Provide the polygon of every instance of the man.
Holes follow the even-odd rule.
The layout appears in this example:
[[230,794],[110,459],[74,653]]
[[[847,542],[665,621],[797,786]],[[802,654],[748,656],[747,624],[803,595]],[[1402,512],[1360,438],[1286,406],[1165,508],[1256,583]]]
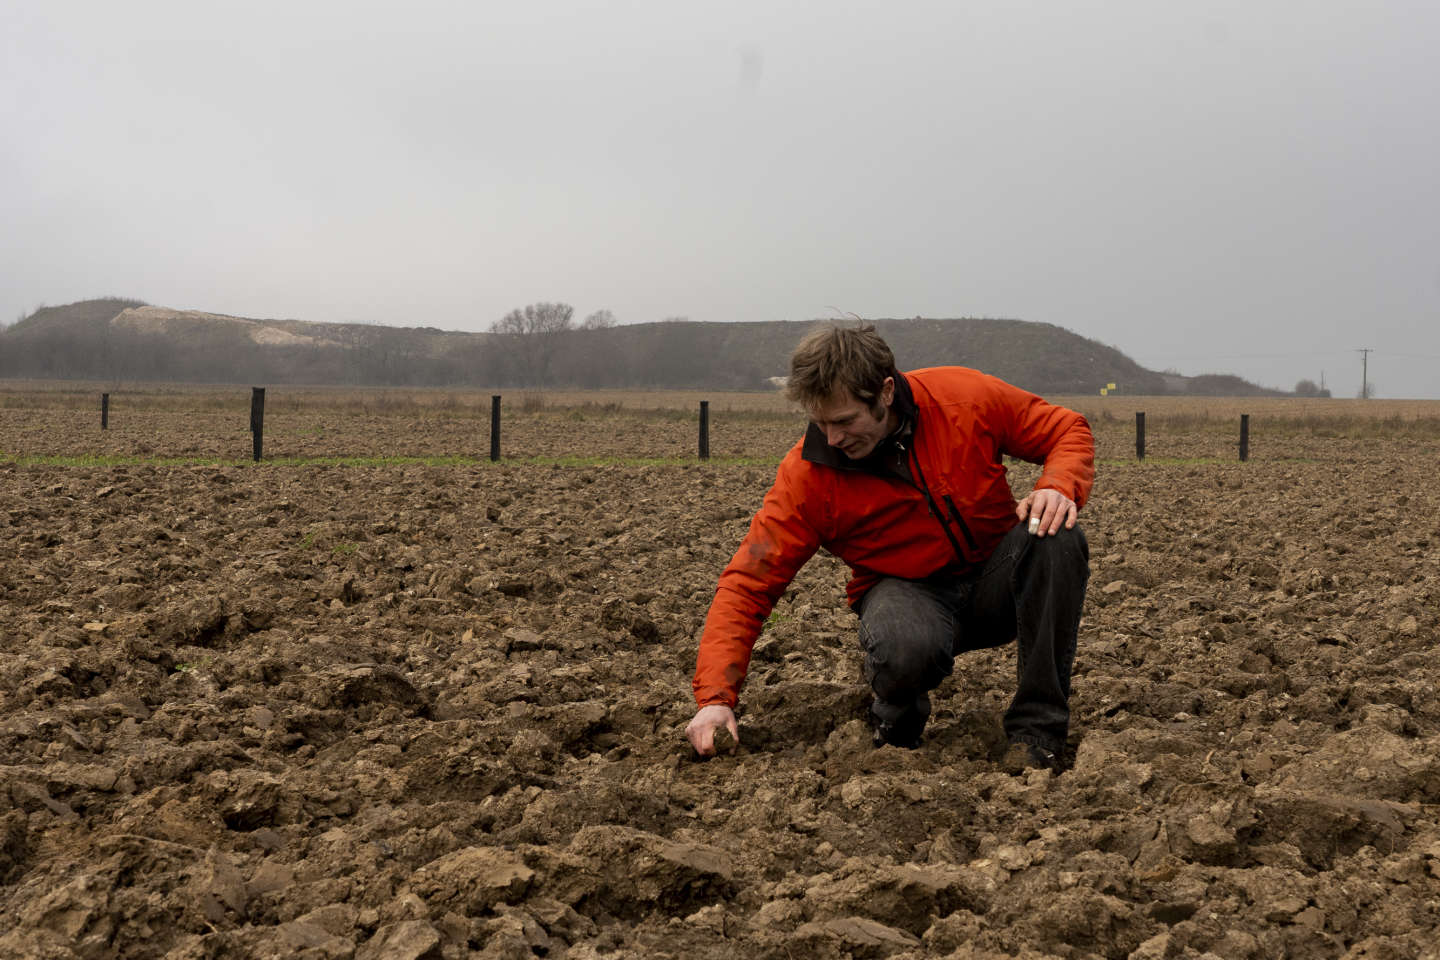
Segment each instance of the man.
[[[1068,732],[1070,676],[1088,571],[1088,546],[1075,521],[1093,482],[1093,438],[1085,418],[988,375],[957,366],[898,372],[890,349],[871,326],[822,329],[803,340],[793,356],[786,394],[806,408],[811,421],[803,439],[789,451],[744,540],[722,575],[703,630],[693,684],[698,710],[685,733],[700,756],[712,755],[719,727],[740,740],[734,709],[755,643],[767,615],[801,566],[822,546],[851,567],[848,602],[859,615],[864,674],[875,695],[869,713],[877,744],[917,748],[931,708],[929,693],[950,673],[955,654],[1018,641],[1018,687],[1004,718],[1007,768],[1046,768],[1058,772]],[[1002,454],[1045,464],[1033,492],[1017,503],[1008,486]]]

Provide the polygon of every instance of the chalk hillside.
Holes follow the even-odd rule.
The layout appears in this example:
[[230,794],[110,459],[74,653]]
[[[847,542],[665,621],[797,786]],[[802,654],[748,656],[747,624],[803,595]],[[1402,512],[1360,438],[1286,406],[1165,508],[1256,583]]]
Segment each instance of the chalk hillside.
[[[131,299],[105,298],[40,309],[0,333],[0,377],[121,381],[483,387],[761,390],[774,388],[773,378],[784,376],[789,353],[815,321],[702,323],[677,320],[528,336],[446,331],[432,327],[317,323],[288,319],[255,319],[155,306]],[[1010,319],[934,318],[872,320],[895,350],[901,368],[954,364],[978,368],[1043,395],[1093,395],[1113,383],[1117,392],[1138,395],[1258,396],[1282,394],[1228,375],[1187,377],[1145,369],[1115,348],[1049,324]]]

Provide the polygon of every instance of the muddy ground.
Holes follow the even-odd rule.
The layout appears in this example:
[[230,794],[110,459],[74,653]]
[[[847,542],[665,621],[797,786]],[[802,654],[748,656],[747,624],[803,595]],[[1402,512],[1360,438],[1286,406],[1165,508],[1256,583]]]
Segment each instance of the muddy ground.
[[[999,769],[999,716],[1013,689],[1013,653],[969,654],[937,694],[934,721],[920,750],[872,749],[862,716],[866,697],[841,565],[821,556],[804,570],[757,644],[735,753],[699,763],[683,741],[697,633],[715,584],[798,425],[774,421],[716,422],[716,461],[701,465],[166,463],[246,443],[243,417],[151,415],[101,436],[88,414],[0,410],[0,703],[0,956],[21,958],[898,957],[1436,958],[1440,917],[1440,660],[1436,656],[1440,515],[1437,439],[1252,438],[1252,462],[1236,463],[1229,428],[1150,438],[1152,459],[1137,465],[1128,423],[1102,426],[1100,479],[1084,519],[1094,564],[1076,668],[1070,769],[1010,776]],[[488,438],[476,421],[296,414],[271,426],[278,456],[484,454]],[[517,418],[515,444],[537,455],[681,457],[693,448],[693,421],[589,414]],[[14,454],[139,458],[110,465],[16,459]]]

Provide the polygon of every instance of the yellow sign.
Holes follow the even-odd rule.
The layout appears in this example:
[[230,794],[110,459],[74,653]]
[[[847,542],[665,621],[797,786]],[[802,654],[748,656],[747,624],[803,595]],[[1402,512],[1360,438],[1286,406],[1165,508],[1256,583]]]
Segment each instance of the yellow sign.
[[1107,384],[1107,390],[1113,391],[1117,388],[1115,383],[1112,382]]

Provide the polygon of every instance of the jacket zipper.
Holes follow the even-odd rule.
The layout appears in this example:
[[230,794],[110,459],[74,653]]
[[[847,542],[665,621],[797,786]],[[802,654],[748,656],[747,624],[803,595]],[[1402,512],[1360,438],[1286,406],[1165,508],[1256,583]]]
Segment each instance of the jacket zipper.
[[[896,441],[896,445],[902,452],[906,452],[913,469],[914,476],[919,481],[916,485],[924,496],[931,514],[941,526],[957,557],[963,563],[969,563],[968,559],[941,512],[929,489],[920,466],[918,458],[913,451],[907,451],[903,443]],[[973,545],[968,529],[961,525],[967,539]]]

